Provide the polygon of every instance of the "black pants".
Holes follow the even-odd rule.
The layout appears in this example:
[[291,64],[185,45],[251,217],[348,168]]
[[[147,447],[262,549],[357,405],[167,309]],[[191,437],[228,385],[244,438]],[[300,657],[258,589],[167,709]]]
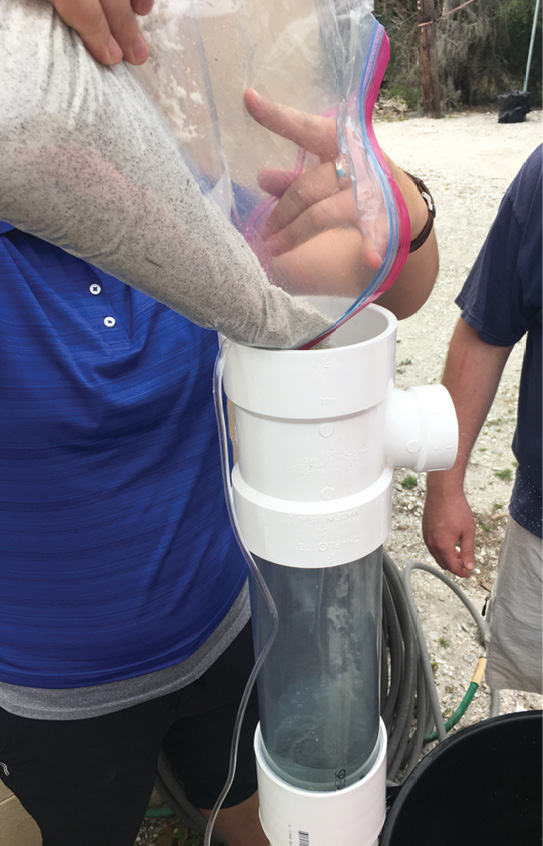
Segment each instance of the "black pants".
[[[0,709],[0,759],[10,774],[0,765],[0,777],[15,794],[40,827],[44,846],[133,846],[152,791],[159,750],[163,747],[185,787],[187,797],[196,807],[212,808],[226,780],[232,731],[240,698],[254,661],[250,628],[248,624],[234,642],[201,678],[182,690],[121,711],[90,719],[55,721],[26,719]],[[230,807],[248,798],[257,790],[252,741],[258,718],[254,691],[244,722],[238,758],[236,779],[224,805]]]

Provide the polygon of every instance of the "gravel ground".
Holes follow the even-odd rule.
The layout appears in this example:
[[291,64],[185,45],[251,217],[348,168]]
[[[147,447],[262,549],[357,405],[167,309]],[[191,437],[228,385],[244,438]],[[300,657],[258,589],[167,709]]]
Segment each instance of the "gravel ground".
[[[397,162],[426,181],[437,205],[436,227],[440,251],[440,272],[433,294],[418,314],[398,324],[397,387],[439,383],[449,341],[459,313],[453,302],[483,242],[508,184],[542,137],[542,115],[540,111],[530,113],[522,124],[499,125],[496,112],[456,114],[439,120],[420,118],[375,124],[379,143]],[[496,576],[497,554],[503,536],[514,475],[514,458],[510,447],[515,426],[519,376],[524,346],[519,344],[510,357],[492,408],[471,457],[465,487],[477,521],[476,572],[469,580],[455,579],[480,611]],[[446,585],[431,575],[416,570],[412,581],[432,660],[437,664],[436,679],[444,712],[457,706],[471,679],[480,651],[477,629],[465,607]],[[408,489],[401,484],[410,473],[396,472],[393,527],[386,547],[400,568],[412,560],[434,564],[422,541],[420,526],[424,499],[425,475],[416,476],[417,486]],[[543,707],[542,696],[506,691],[501,693],[501,713]],[[462,727],[489,716],[489,690],[483,683],[462,722]]]
[[[397,386],[402,388],[439,382],[448,345],[458,314],[454,301],[492,222],[503,194],[520,166],[542,139],[542,116],[540,111],[530,113],[523,124],[502,125],[497,122],[497,112],[479,112],[455,114],[438,120],[415,118],[398,121],[376,121],[375,128],[379,143],[398,164],[427,181],[437,206],[436,230],[439,238],[441,270],[433,294],[418,314],[399,324],[397,355]],[[514,458],[510,449],[515,423],[517,391],[523,350],[520,343],[510,357],[495,401],[473,453],[467,476],[467,493],[477,521],[476,571],[469,580],[455,580],[480,610],[496,576],[497,554],[503,535],[514,472]],[[416,570],[411,580],[435,671],[440,700],[445,714],[454,711],[467,689],[481,651],[479,634],[468,611],[447,586],[430,574]],[[434,564],[422,541],[420,527],[426,478],[422,474],[404,482],[413,473],[396,471],[392,531],[386,547],[400,569],[411,561]],[[171,846],[177,844],[196,846],[204,841],[173,821],[145,821],[137,840],[138,846]],[[543,708],[543,697],[533,694],[505,691],[501,693],[500,713]],[[486,718],[490,713],[490,692],[483,682],[458,729]]]

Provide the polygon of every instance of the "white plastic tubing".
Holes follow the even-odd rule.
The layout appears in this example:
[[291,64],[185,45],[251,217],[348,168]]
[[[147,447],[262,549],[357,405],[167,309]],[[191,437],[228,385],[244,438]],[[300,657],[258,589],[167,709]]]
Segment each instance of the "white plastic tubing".
[[272,351],[232,344],[224,371],[224,390],[234,405],[239,458],[232,474],[236,512],[245,542],[252,553],[270,561],[288,566],[320,568],[358,560],[384,543],[391,523],[391,487],[393,468],[399,466],[421,471],[450,468],[456,457],[458,437],[455,409],[446,388],[438,384],[400,391],[394,387],[396,318],[385,309],[372,304],[333,333],[329,349],[299,351]]

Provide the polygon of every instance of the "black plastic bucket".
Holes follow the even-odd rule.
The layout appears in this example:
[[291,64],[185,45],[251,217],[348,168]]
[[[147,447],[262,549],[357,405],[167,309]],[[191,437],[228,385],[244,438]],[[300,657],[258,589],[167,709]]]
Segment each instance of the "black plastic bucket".
[[495,717],[464,729],[442,742],[423,759],[402,786],[387,817],[380,840],[380,846],[501,846],[536,846],[542,842],[542,711],[531,711]]

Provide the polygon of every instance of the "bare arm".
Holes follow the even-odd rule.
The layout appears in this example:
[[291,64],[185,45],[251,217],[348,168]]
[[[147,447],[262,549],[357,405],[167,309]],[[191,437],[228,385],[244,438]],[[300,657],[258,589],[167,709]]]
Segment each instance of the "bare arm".
[[[424,244],[417,250],[409,254],[395,284],[378,299],[378,303],[393,312],[398,319],[407,318],[419,310],[428,298],[433,288],[439,269],[438,247],[435,229],[433,228]],[[385,154],[386,159],[393,178],[400,189],[408,210],[411,227],[411,240],[417,237],[424,227],[428,214],[428,207],[411,179]]]
[[474,548],[475,526],[472,512],[464,494],[464,480],[470,454],[492,404],[506,363],[512,348],[495,346],[480,340],[478,333],[460,317],[451,341],[442,383],[449,390],[455,406],[459,427],[459,443],[457,460],[450,470],[429,473],[427,477],[427,491],[423,519],[423,536],[428,549],[441,567],[463,577],[469,576],[474,566]]

